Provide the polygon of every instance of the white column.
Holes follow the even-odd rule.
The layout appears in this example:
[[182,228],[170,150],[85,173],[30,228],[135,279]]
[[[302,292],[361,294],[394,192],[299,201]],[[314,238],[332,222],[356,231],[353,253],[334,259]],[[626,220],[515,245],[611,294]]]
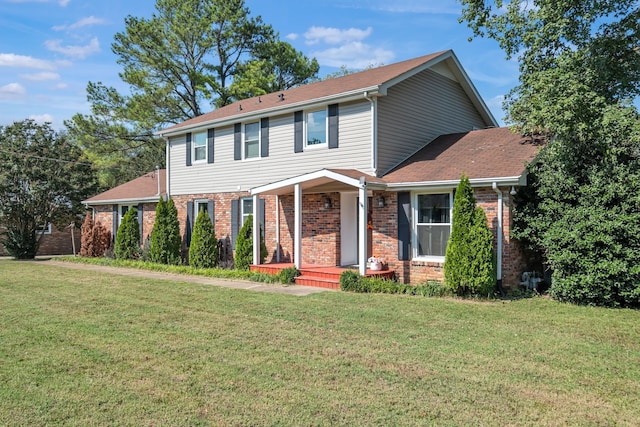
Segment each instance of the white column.
[[275,222],[276,230],[275,228],[276,246],[276,262],[280,263],[281,259],[281,255],[280,250],[281,246],[280,237],[280,228],[279,201],[279,197],[277,194],[275,197]]
[[257,194],[253,196],[253,253],[253,265],[259,265],[260,261],[260,238],[259,203],[259,198]]
[[299,271],[302,267],[302,194],[301,184],[295,184],[294,191],[294,214],[295,218],[294,225],[294,265]]
[[358,258],[359,272],[362,276],[366,274],[367,258],[367,218],[368,206],[367,187],[363,176],[360,181],[358,204],[359,226],[359,245]]

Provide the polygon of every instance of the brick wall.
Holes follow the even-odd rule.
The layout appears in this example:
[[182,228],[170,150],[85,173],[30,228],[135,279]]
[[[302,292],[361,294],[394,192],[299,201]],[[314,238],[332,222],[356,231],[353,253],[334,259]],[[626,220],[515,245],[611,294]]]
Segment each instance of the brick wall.
[[[52,223],[51,230],[51,234],[47,234],[43,235],[37,255],[41,256],[54,255],[69,255],[73,254],[73,244],[71,234],[71,230],[67,228],[63,230],[58,230]],[[76,227],[74,234],[76,254],[80,249],[80,229]],[[3,246],[0,242],[0,256],[7,256],[8,254]],[[5,230],[0,226],[0,232]]]
[[[156,202],[152,203],[147,203],[143,204],[143,215],[141,240],[144,244],[145,239],[149,238],[152,231],[155,220],[155,216]],[[107,231],[113,233],[113,205],[99,205],[94,207],[94,223],[100,222],[101,225],[105,227]],[[111,237],[115,240],[115,236]]]

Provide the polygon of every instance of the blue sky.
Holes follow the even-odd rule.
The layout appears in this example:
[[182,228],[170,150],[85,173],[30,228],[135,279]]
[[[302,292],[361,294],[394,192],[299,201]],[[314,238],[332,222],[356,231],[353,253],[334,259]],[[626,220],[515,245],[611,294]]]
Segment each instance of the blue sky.
[[[502,52],[494,41],[478,39],[468,42],[471,31],[463,24],[458,23],[461,7],[455,0],[331,0],[315,1],[271,0],[245,0],[253,16],[259,15],[279,33],[280,37],[308,56],[317,58],[321,66],[320,77],[335,71],[343,65],[351,69],[363,68],[371,64],[388,64],[442,50],[453,49],[495,117],[500,121],[504,115],[501,108],[502,97],[517,83],[518,72],[517,63],[505,60]],[[155,9],[155,0],[116,0],[98,1],[62,0],[0,0],[0,126],[28,118],[41,122],[50,121],[57,130],[63,128],[63,122],[77,113],[90,113],[89,105],[86,99],[86,86],[89,81],[100,82],[126,93],[128,89],[117,76],[121,70],[111,49],[114,34],[123,31],[125,16],[149,17]]]

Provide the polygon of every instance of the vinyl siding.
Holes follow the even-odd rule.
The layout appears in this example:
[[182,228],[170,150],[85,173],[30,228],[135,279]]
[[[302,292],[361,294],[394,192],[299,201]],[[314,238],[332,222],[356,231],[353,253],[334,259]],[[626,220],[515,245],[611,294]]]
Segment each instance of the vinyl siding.
[[378,102],[378,172],[384,173],[415,152],[426,143],[443,134],[468,131],[477,128],[483,128],[487,125],[469,99],[458,82],[432,70],[427,70],[390,88],[386,97],[381,97]]
[[215,127],[215,163],[196,163],[189,167],[185,166],[186,150],[186,136],[170,138],[170,193],[176,195],[185,194],[247,191],[251,188],[326,168],[358,169],[366,173],[371,173],[371,122],[370,105],[368,101],[339,104],[339,148],[329,150],[327,146],[308,149],[300,153],[294,153],[294,114],[269,117],[269,157],[246,160],[233,161],[234,131],[233,126]]

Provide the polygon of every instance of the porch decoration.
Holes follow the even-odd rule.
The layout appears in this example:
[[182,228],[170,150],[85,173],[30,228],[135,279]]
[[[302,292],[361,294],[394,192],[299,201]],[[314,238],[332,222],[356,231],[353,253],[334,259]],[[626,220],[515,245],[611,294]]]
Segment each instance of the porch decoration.
[[372,270],[384,270],[388,269],[388,266],[384,258],[371,256],[373,257],[368,258],[368,265],[367,267]]

